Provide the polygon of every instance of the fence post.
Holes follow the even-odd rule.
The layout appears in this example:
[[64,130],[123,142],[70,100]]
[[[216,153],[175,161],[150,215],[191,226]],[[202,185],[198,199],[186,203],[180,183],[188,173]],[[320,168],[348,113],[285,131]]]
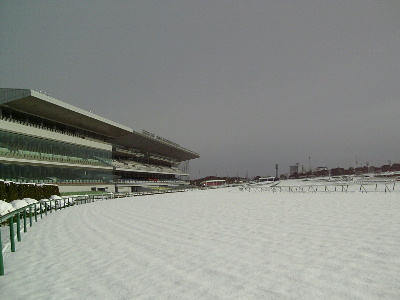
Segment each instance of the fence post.
[[30,227],[32,227],[32,205],[30,205],[29,208],[29,215],[30,223]]
[[387,190],[389,193],[390,191],[390,190],[387,185],[386,183],[385,185],[385,194]]
[[15,215],[17,218],[17,239],[19,243],[21,240],[21,236],[20,229],[21,231],[20,220],[20,213],[19,213]]
[[24,232],[27,232],[27,223],[26,225],[27,221],[26,214],[26,208],[23,213],[24,221]]
[[15,252],[15,248],[14,231],[14,227],[13,216],[9,218],[10,238],[11,248],[11,252]]
[[363,194],[364,192],[367,193],[367,191],[363,185],[360,186],[360,190]]
[[36,203],[34,203],[34,208],[35,218],[35,222],[37,222],[37,210]]
[[4,264],[2,250],[2,244],[1,233],[1,229],[0,232],[0,276],[3,276],[4,274]]
[[40,214],[41,220],[43,218],[42,211],[42,205],[41,201],[39,205],[40,210]]

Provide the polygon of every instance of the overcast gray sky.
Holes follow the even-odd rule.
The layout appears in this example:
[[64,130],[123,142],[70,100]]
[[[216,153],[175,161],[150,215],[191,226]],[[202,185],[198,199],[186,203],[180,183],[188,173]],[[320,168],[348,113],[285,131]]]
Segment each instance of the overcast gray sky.
[[375,1],[331,0],[200,1],[176,0],[167,1],[44,0],[40,1],[0,1],[0,88],[31,88],[44,91],[56,98],[130,127],[139,132],[144,129],[171,140],[199,153],[201,157],[189,163],[192,179],[209,175],[250,176],[275,174],[275,164],[279,164],[280,173],[287,173],[291,164],[299,163],[308,166],[310,156],[312,166],[343,167],[356,166],[356,156],[359,163],[379,166],[389,161],[400,163],[400,0]]

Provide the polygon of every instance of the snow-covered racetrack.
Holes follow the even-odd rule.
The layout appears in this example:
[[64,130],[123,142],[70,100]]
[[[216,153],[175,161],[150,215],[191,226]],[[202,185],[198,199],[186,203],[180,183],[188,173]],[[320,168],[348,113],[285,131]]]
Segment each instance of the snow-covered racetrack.
[[398,194],[370,193],[333,194],[244,193],[232,188],[110,200],[72,207],[47,216],[22,235],[23,241],[17,244],[17,252],[6,256],[6,275],[0,278],[0,296],[2,300],[13,299],[400,299],[400,201]]

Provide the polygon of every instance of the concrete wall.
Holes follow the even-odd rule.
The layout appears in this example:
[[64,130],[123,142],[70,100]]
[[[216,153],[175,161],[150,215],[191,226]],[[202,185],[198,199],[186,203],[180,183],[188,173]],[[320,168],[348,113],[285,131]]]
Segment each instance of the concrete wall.
[[75,192],[92,191],[92,189],[96,189],[96,191],[105,189],[105,192],[115,192],[115,188],[114,185],[109,185],[103,184],[105,185],[99,184],[94,184],[92,185],[59,185],[59,190],[61,193],[68,192]]

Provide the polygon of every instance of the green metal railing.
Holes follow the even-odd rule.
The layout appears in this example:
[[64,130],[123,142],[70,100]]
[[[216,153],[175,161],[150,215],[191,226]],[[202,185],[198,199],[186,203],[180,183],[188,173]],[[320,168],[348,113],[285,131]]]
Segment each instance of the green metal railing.
[[[27,228],[33,226],[34,222],[38,222],[38,218],[42,219],[45,216],[58,210],[63,209],[76,203],[84,201],[84,198],[90,198],[88,197],[71,197],[67,198],[57,199],[38,202],[20,208],[0,217],[0,225],[4,225],[9,227],[9,233],[11,252],[16,252],[16,247],[15,236],[18,242],[22,241],[21,234],[21,221],[23,224],[23,231],[27,233]],[[1,234],[1,229],[0,232],[0,276],[4,274],[4,269],[3,246]],[[16,229],[14,228],[16,223]]]
[[[118,198],[140,196],[169,193],[174,192],[182,192],[190,190],[188,189],[170,189],[166,190],[157,190],[150,192],[118,193],[97,194],[81,196],[73,196],[50,200],[37,202],[18,209],[0,217],[0,227],[4,225],[9,227],[10,247],[12,252],[16,252],[16,246],[15,237],[17,242],[21,242],[21,222],[23,227],[23,231],[26,232],[28,227],[32,227],[34,223],[46,216],[50,213],[75,205],[80,205],[100,201]],[[0,231],[0,276],[5,275],[4,267],[3,248],[1,230]]]

